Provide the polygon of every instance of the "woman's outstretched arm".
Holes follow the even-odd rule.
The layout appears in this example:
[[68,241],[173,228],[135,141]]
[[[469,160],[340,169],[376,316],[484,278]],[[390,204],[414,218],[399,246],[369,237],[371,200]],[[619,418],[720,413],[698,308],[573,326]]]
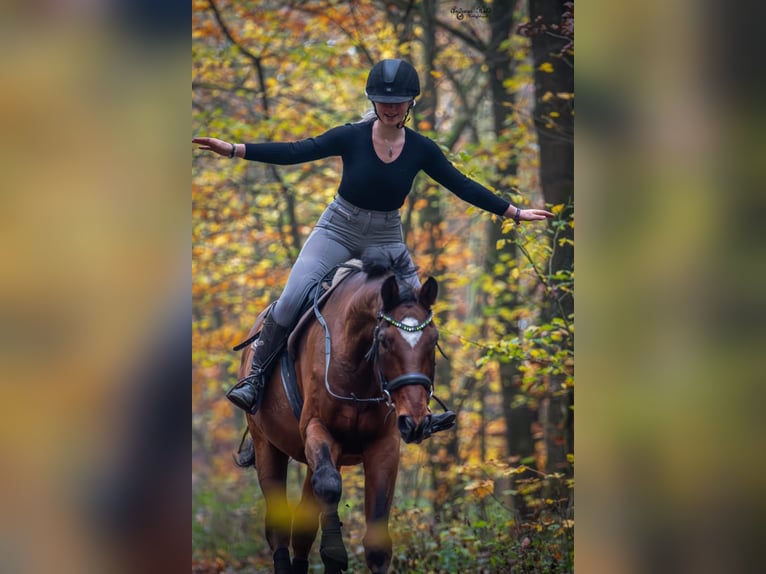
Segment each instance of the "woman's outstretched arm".
[[220,155],[232,158],[235,157],[244,157],[244,144],[240,144],[230,143],[216,138],[206,137],[197,137],[192,139],[192,143],[198,144],[202,150],[210,150]]

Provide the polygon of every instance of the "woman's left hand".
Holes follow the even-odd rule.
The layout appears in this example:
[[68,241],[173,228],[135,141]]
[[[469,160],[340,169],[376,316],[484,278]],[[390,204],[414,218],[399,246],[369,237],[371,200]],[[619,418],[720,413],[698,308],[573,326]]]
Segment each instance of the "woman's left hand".
[[553,217],[555,215],[553,213],[545,210],[539,209],[520,209],[519,219],[523,221],[529,221],[542,220]]
[[[519,221],[531,221],[544,220],[555,215],[551,212],[540,209],[520,209],[518,216]],[[515,219],[517,207],[511,205],[503,215],[505,217]]]

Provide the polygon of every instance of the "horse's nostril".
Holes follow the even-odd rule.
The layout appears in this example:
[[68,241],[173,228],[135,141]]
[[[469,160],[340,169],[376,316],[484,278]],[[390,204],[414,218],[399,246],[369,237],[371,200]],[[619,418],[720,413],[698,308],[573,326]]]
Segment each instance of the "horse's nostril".
[[404,415],[398,416],[398,428],[402,437],[404,441],[408,443],[412,442],[414,433],[416,426],[413,420],[410,416]]
[[398,428],[403,440],[407,443],[419,443],[423,440],[429,438],[432,433],[431,426],[431,415],[426,415],[420,423],[416,424],[412,417],[405,415],[401,415],[398,419]]
[[415,424],[413,420],[410,416],[402,415],[398,417],[398,427],[401,432],[410,432],[415,429]]

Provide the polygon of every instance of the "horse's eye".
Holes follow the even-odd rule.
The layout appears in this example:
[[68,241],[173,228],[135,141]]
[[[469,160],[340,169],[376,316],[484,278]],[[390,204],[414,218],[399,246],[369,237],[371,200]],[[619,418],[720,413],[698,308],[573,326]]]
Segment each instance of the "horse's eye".
[[390,349],[390,341],[388,337],[383,336],[382,338],[381,336],[380,342],[381,346],[385,349]]

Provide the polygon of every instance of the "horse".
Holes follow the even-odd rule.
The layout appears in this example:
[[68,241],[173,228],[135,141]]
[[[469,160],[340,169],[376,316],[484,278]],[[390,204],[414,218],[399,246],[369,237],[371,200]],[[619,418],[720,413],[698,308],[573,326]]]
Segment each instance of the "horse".
[[[321,313],[290,344],[295,360],[295,374],[304,403],[298,420],[281,381],[279,368],[274,369],[267,383],[259,411],[245,415],[254,450],[257,475],[266,502],[265,531],[273,556],[275,574],[307,574],[309,554],[321,522],[320,555],[327,574],[336,574],[348,569],[348,555],[344,546],[338,512],[342,489],[341,466],[363,464],[366,530],[363,540],[367,567],[372,574],[386,574],[392,557],[392,542],[388,526],[399,462],[400,440],[417,443],[430,435],[431,413],[428,404],[432,394],[438,332],[434,324],[432,308],[438,293],[437,281],[431,276],[416,290],[401,281],[401,270],[390,259],[386,265],[370,256],[363,261],[363,269],[340,282],[324,300]],[[289,457],[308,466],[300,500],[291,518],[286,495],[286,478]],[[239,377],[246,376],[253,351],[249,347],[242,353]],[[290,543],[295,557],[290,561]]]

